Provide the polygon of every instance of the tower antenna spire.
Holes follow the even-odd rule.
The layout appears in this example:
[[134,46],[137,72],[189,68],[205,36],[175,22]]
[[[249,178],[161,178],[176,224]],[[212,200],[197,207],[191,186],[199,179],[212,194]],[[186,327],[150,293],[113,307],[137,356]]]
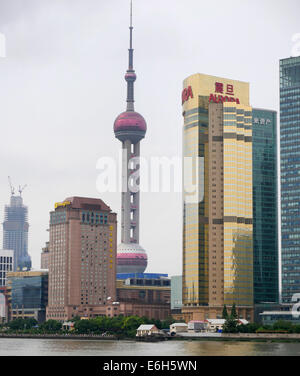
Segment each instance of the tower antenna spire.
[[129,66],[128,70],[131,71],[133,71],[133,30],[132,13],[132,0],[131,0],[130,5],[130,27],[129,25],[130,33],[130,39],[129,56]]
[[130,35],[129,56],[129,64],[128,69],[125,76],[125,80],[127,81],[127,111],[134,111],[134,83],[136,79],[136,75],[134,70],[133,67],[133,40],[132,42],[133,37],[133,33],[132,14],[132,0],[130,2],[130,27],[129,25]]
[[131,0],[130,7],[130,25],[132,28],[132,0]]

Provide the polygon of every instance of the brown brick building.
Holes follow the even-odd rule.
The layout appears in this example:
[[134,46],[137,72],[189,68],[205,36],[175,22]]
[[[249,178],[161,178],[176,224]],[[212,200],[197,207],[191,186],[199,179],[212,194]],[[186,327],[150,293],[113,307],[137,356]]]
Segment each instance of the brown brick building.
[[114,301],[116,297],[116,255],[117,223],[116,214],[100,199],[76,197],[70,197],[63,202],[55,204],[55,211],[50,213],[49,270],[49,300],[47,310],[47,319],[53,319],[63,321],[76,316],[85,317],[94,317],[98,315],[106,315],[106,311],[109,301]]
[[139,280],[117,280],[117,300],[119,303],[119,312],[125,316],[136,315],[141,317],[144,316],[150,319],[158,319],[163,320],[171,316],[171,306],[170,302],[171,298],[171,290],[170,285],[164,284],[164,281],[159,281],[161,285],[148,285],[144,283],[142,285],[143,279]]
[[49,247],[49,242],[46,242],[46,244],[44,248],[42,248],[41,259],[41,269],[48,269],[49,267],[49,260],[50,256]]

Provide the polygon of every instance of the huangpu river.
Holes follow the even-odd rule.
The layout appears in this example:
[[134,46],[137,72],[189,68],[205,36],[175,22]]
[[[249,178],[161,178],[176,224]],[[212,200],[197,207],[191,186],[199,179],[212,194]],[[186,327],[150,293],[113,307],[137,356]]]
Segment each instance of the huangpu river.
[[259,356],[300,356],[300,343],[257,342],[221,341],[167,341],[151,343],[128,341],[100,340],[47,339],[32,339],[0,338],[0,356],[158,356]]

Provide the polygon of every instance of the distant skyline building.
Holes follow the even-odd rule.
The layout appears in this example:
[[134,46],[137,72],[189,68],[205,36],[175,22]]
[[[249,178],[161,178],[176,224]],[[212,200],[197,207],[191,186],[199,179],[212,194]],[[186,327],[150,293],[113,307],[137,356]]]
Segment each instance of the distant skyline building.
[[21,195],[17,196],[12,193],[10,200],[10,205],[5,205],[3,228],[3,249],[14,250],[14,271],[18,270],[22,270],[24,268],[31,269],[31,258],[28,253],[28,232],[29,228],[28,217],[28,210],[27,206],[23,205],[23,199]]
[[140,149],[140,142],[145,136],[147,128],[146,122],[142,115],[134,111],[134,83],[136,79],[136,75],[133,66],[133,54],[132,33],[133,29],[132,22],[132,5],[131,3],[130,32],[129,66],[125,75],[125,79],[127,83],[127,106],[126,111],[120,114],[114,122],[114,129],[115,137],[122,142],[123,161],[122,162],[122,188],[121,233],[121,243],[118,247],[117,264],[117,273],[140,273],[144,272],[147,266],[147,255],[145,251],[139,244],[140,197],[139,185]]
[[12,250],[1,250],[0,248],[0,287],[8,285],[7,284],[7,273],[13,271],[14,269],[14,251]]
[[182,304],[182,276],[172,276],[171,279],[171,310],[180,310],[181,312]]
[[117,230],[117,216],[101,199],[78,197],[71,197],[60,203],[55,204],[55,210],[50,213],[49,266],[49,294],[47,312],[47,318],[62,321],[71,319],[77,316],[90,318],[102,315],[106,316],[108,303],[115,301],[116,295],[116,252]]
[[49,267],[49,261],[50,255],[49,246],[49,242],[46,242],[45,247],[42,248],[41,259],[41,269],[48,269]]
[[[184,161],[183,176],[185,188],[194,186],[194,190],[184,190],[183,233],[183,302],[182,313],[186,321],[194,320],[221,319],[224,303],[228,308],[235,303],[239,318],[250,320],[253,316],[253,214],[252,191],[252,109],[249,102],[249,83],[200,74],[195,74],[184,80],[182,99],[184,123],[183,132],[183,153]],[[193,166],[188,167],[187,160],[192,160]]]
[[300,176],[299,172],[300,166],[300,56],[280,60],[280,139],[281,161],[281,231],[282,243],[281,247],[282,277],[282,303],[291,303],[293,295],[300,292],[300,215]]
[[268,303],[279,303],[279,258],[278,235],[278,198],[277,165],[277,112],[263,109],[253,109],[252,135],[253,139],[252,145],[253,149],[253,239],[254,261],[254,304],[270,302]]

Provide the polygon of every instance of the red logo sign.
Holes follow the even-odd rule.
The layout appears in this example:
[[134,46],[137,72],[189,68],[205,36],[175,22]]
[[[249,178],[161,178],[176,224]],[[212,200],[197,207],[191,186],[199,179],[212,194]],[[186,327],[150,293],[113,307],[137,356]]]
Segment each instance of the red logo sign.
[[211,94],[209,100],[210,104],[212,102],[216,103],[233,102],[237,102],[235,103],[240,104],[240,100],[237,98],[230,97],[221,95],[216,96],[218,95]]
[[[240,105],[240,101],[238,98],[234,98],[234,86],[230,84],[224,85],[223,83],[217,82],[215,84],[215,93],[217,93],[221,95],[212,94],[210,95],[209,102],[219,103],[230,102],[235,102]],[[194,98],[192,88],[193,87],[189,86],[183,90],[182,95],[182,104],[183,104],[191,98]]]
[[184,104],[189,98],[193,98],[193,94],[191,86],[188,86],[188,88],[184,89],[182,93],[182,104]]

